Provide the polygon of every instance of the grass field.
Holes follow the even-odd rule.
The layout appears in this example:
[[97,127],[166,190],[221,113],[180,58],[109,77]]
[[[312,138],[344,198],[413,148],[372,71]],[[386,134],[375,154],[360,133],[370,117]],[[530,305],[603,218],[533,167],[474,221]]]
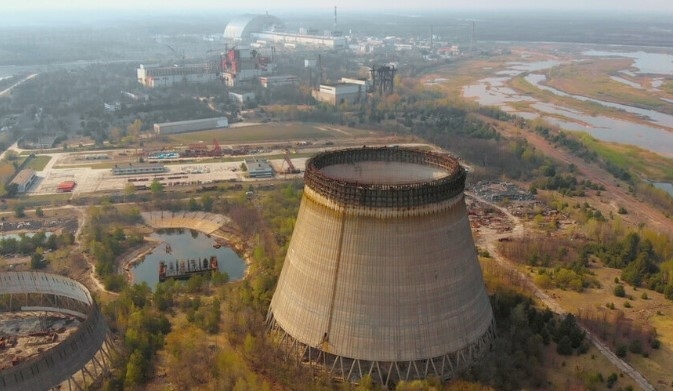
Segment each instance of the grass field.
[[665,112],[673,113],[673,107],[659,98],[660,93],[652,89],[640,88],[635,88],[613,79],[609,76],[617,76],[640,85],[641,79],[620,74],[620,70],[629,69],[633,61],[632,59],[611,59],[594,59],[557,66],[547,72],[548,79],[546,84],[550,86],[571,94],[592,97],[597,99]]
[[5,160],[1,160],[3,161],[0,161],[0,181],[3,183],[7,182],[8,179],[13,175],[15,171],[14,167],[11,162]]
[[313,140],[346,139],[365,137],[369,135],[371,131],[335,125],[294,123],[271,123],[219,130],[213,130],[173,135],[170,137],[173,142],[187,144],[202,142],[209,143],[216,139],[219,143],[229,144],[234,143],[239,144],[259,142],[286,142],[296,140]]
[[629,170],[644,178],[655,181],[664,181],[669,182],[673,181],[673,159],[666,158],[646,150],[633,146],[623,144],[609,143],[603,141],[599,141],[587,134],[582,134],[581,139],[584,144],[603,158],[618,166]]
[[[554,289],[547,290],[564,308],[574,312],[607,308],[607,303],[613,303],[616,311],[623,311],[626,318],[631,319],[635,322],[644,322],[656,328],[658,338],[661,342],[661,348],[649,350],[649,357],[646,358],[638,354],[628,353],[625,360],[644,375],[656,388],[658,383],[673,384],[673,374],[670,370],[673,366],[673,302],[664,298],[663,294],[642,288],[635,289],[625,284],[627,298],[616,297],[613,293],[615,281],[621,274],[620,270],[603,267],[597,264],[592,264],[591,270],[601,284],[601,288],[587,289],[583,292],[579,292]],[[643,293],[647,293],[647,299],[642,298]],[[624,305],[628,302],[630,307]]]
[[51,156],[40,155],[39,156],[29,157],[24,167],[24,168],[28,168],[32,169],[36,171],[40,171],[44,169],[51,159]]
[[604,106],[594,102],[575,99],[571,97],[561,96],[557,95],[550,91],[543,90],[525,80],[523,76],[518,76],[511,79],[509,83],[510,86],[524,95],[530,96],[539,100],[563,107],[570,107],[584,112],[590,115],[596,115],[603,114],[615,118],[619,118],[634,122],[644,122],[641,118],[622,111]]

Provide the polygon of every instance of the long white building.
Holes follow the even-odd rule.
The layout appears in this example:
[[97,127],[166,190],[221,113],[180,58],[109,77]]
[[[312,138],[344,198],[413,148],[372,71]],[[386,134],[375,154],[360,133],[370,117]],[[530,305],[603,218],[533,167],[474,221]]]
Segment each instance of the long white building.
[[151,67],[147,68],[142,65],[137,69],[137,81],[141,84],[149,88],[175,85],[181,83],[204,83],[217,80],[217,75],[218,71],[216,67],[211,64],[191,64],[191,65],[164,67]]

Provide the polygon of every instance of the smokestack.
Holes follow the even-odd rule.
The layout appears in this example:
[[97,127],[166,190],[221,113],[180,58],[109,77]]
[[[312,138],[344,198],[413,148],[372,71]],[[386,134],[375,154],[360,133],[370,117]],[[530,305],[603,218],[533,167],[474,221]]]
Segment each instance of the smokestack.
[[337,29],[337,6],[334,6],[334,25],[333,32],[336,33]]

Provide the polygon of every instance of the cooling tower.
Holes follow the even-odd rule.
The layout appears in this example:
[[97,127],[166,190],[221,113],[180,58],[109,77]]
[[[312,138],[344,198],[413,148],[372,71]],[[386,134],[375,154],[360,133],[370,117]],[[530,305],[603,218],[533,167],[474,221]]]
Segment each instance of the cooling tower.
[[267,319],[269,327],[286,347],[304,362],[321,365],[334,376],[353,382],[368,374],[384,385],[401,380],[423,378],[433,375],[445,379],[471,364],[489,348],[495,326],[471,232],[464,200],[465,170],[452,157],[419,150],[398,148],[361,148],[321,153],[307,162],[303,196],[293,234]]

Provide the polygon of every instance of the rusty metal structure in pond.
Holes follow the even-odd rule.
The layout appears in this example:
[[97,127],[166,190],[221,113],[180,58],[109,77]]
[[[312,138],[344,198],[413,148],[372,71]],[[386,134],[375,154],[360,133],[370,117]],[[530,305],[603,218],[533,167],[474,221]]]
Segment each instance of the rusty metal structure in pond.
[[[169,261],[160,261],[159,266],[159,281],[161,282],[170,279],[186,280],[197,274],[208,274],[214,272],[219,271],[218,261],[216,256],[211,256],[209,260],[205,258],[202,260],[196,259]],[[219,243],[213,246],[219,248]]]
[[[74,332],[59,340],[58,344],[44,351],[38,348],[38,354],[26,357],[15,357],[11,359],[11,366],[5,367],[0,364],[0,390],[82,390],[87,389],[102,377],[109,375],[116,349],[110,331],[102,314],[87,288],[79,282],[60,275],[37,272],[0,272],[0,312],[7,313],[22,312],[21,316],[27,318],[36,314],[55,314],[80,323]],[[46,329],[29,335],[45,335],[55,337],[59,334],[59,330],[53,331]],[[20,355],[25,354],[27,349],[21,349]]]
[[371,375],[375,381],[385,386],[391,386],[401,380],[421,379],[431,376],[447,379],[476,362],[489,348],[495,332],[494,318],[485,289],[468,219],[464,198],[466,171],[451,156],[420,150],[391,147],[347,149],[318,154],[307,162],[304,178],[305,186],[292,238],[267,317],[268,328],[289,353],[307,365],[319,367],[341,380],[355,382],[365,375]]

